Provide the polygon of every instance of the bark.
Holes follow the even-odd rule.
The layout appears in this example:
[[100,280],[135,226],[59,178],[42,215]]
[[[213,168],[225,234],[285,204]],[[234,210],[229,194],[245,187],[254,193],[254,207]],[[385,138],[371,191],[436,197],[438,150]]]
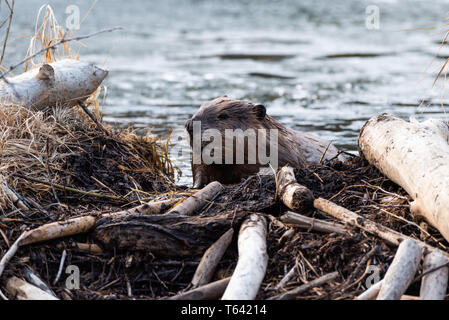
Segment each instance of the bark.
[[33,69],[15,77],[7,78],[7,82],[3,81],[0,85],[0,100],[3,104],[10,105],[21,105],[28,108],[39,109],[48,106],[52,107],[57,105],[66,106],[71,106],[75,105],[80,101],[86,100],[99,86],[108,73],[108,72],[93,65],[82,61],[67,59],[43,65],[39,68]]
[[222,298],[224,300],[253,300],[256,296],[263,279],[265,275],[268,259],[266,244],[267,226],[265,218],[261,215],[253,214],[242,224],[239,234],[238,243],[238,250],[239,256],[237,264],[230,281]]
[[157,257],[167,259],[196,258],[200,258],[209,247],[224,233],[235,224],[240,224],[243,219],[248,213],[244,211],[236,211],[232,210],[209,216],[189,216],[172,213],[153,215],[130,215],[118,218],[104,218],[99,221],[93,235],[107,249],[113,248],[125,251],[141,251],[150,252]]
[[362,128],[359,135],[359,148],[364,157],[372,164],[376,166],[384,175],[405,189],[414,201],[411,204],[411,211],[424,217],[449,240],[449,190],[449,132],[448,125],[442,121],[431,119],[421,123],[415,122],[407,122],[389,114],[383,114],[371,118]]

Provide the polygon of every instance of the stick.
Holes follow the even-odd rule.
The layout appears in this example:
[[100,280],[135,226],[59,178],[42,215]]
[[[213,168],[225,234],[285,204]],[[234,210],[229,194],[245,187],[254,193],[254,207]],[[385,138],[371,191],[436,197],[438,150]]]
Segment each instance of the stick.
[[231,277],[230,277],[210,283],[189,291],[182,293],[178,295],[167,298],[169,300],[216,300],[220,298],[228,285],[229,281],[230,281]]
[[79,101],[79,104],[80,106],[83,110],[91,119],[96,125],[99,130],[103,132],[106,136],[110,136],[110,133],[98,120],[86,106],[83,102],[84,101]]
[[95,226],[96,221],[95,217],[91,216],[83,216],[63,221],[59,221],[43,225],[35,229],[28,231],[27,235],[24,237],[20,243],[21,246],[43,241],[45,241],[87,232]]
[[56,294],[51,290],[45,282],[30,269],[26,266],[23,271],[25,278],[28,282],[56,298],[57,298]]
[[256,296],[265,274],[268,260],[266,244],[266,239],[267,227],[265,218],[261,215],[251,214],[248,219],[243,222],[239,233],[238,242],[238,250],[239,256],[237,264],[230,281],[223,295],[222,300],[253,300]]
[[25,281],[14,276],[8,280],[6,284],[6,288],[10,294],[20,300],[59,300],[59,299],[48,293],[33,285],[32,285]]
[[102,218],[116,218],[140,212],[156,212],[165,209],[167,203],[171,203],[175,200],[162,200],[164,201],[150,202],[128,210],[100,215],[94,216],[91,215],[74,218],[63,221],[59,221],[43,225],[35,229],[29,231],[20,242],[20,245],[25,245],[73,235],[88,232],[96,225],[97,219]]
[[77,189],[70,187],[64,186],[57,184],[51,184],[47,182],[31,177],[29,177],[17,174],[16,176],[17,176],[26,180],[37,183],[49,186],[53,186],[53,187],[62,191],[67,191],[84,195],[92,197],[94,197],[102,199],[107,199],[116,201],[129,202],[127,199],[119,197],[92,192],[89,192]]
[[83,40],[103,33],[116,31],[117,30],[121,30],[124,28],[122,27],[112,27],[114,28],[104,29],[87,35],[64,39],[64,38],[58,41],[52,45],[42,49],[35,53],[27,57],[16,64],[12,66],[6,71],[1,74],[0,73],[0,78],[5,80],[5,77],[15,69],[21,65],[32,59],[42,53],[48,50],[56,48],[57,46],[66,42]]
[[358,296],[356,300],[375,300],[379,292],[382,285],[382,281],[384,280],[381,280],[372,285],[364,292]]
[[[444,267],[422,277],[420,293],[420,298],[423,300],[444,300],[446,295],[447,290],[448,276],[448,267]],[[436,249],[424,257],[423,273],[436,267],[443,264],[447,263],[448,259],[442,255],[441,250]]]
[[300,294],[312,288],[316,287],[333,280],[338,277],[338,273],[336,270],[335,272],[329,273],[319,278],[302,285],[294,289],[281,294],[268,298],[268,300],[290,300],[294,299]]
[[415,274],[416,274],[422,254],[422,251],[417,242],[411,239],[405,239],[399,246],[392,263],[388,269],[383,280],[383,283],[376,300],[399,300],[413,280]]
[[210,282],[214,274],[216,268],[221,259],[232,240],[234,232],[232,228],[224,234],[214,243],[209,248],[204,254],[197,268],[192,280],[192,288],[196,288],[204,285]]
[[311,218],[292,212],[288,211],[280,218],[282,222],[289,224],[293,224],[295,226],[306,229],[313,230],[326,233],[336,233],[346,235],[350,234],[349,233],[344,225],[338,223],[332,222],[328,222],[323,220]]
[[62,273],[62,271],[65,261],[67,254],[66,250],[63,250],[63,252],[61,258],[59,267],[55,280],[54,279],[53,285],[55,285],[58,281]]
[[179,197],[174,199],[170,199],[157,201],[151,201],[135,207],[126,210],[104,214],[101,215],[102,218],[105,217],[117,218],[120,217],[133,214],[143,214],[148,215],[155,214],[159,214],[167,210],[170,206],[179,201]]
[[297,267],[295,264],[289,271],[281,280],[275,287],[275,288],[273,289],[278,290],[282,288],[295,276]]
[[9,8],[10,12],[8,19],[8,25],[5,34],[5,36],[2,49],[2,53],[0,59],[0,65],[3,63],[4,55],[5,54],[7,41],[10,33],[10,29],[12,21],[14,10],[13,12],[15,1],[16,0],[12,0],[12,4],[10,5],[8,1],[9,0],[5,0]]
[[[314,201],[314,207],[319,210],[328,214],[344,222],[358,227],[368,232],[377,236],[394,245],[397,246],[405,239],[411,239],[417,242],[422,249],[429,252],[433,251],[435,248],[419,240],[410,237],[363,217],[332,202],[321,198],[319,198]],[[449,257],[449,253],[442,253],[446,256]]]
[[6,253],[0,261],[0,276],[1,276],[4,270],[6,265],[11,259],[17,251],[19,247],[22,240],[23,239],[26,237],[29,231],[24,231],[19,237],[13,244]]
[[313,194],[308,188],[297,183],[294,173],[293,168],[287,166],[280,169],[278,173],[278,194],[285,205],[290,209],[296,212],[305,212],[309,211],[312,207],[313,202],[314,198]]
[[211,202],[224,188],[219,182],[215,181],[210,183],[202,189],[198,191],[193,195],[188,198],[170,210],[167,214],[192,215],[201,209],[207,204]]

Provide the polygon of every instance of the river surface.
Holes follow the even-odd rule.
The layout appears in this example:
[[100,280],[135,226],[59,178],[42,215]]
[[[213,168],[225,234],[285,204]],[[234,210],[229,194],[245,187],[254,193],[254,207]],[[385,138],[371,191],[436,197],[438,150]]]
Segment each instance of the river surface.
[[[67,6],[75,5],[79,8],[81,25],[75,34],[82,35],[115,26],[124,26],[124,30],[100,35],[83,41],[84,46],[74,43],[73,47],[83,60],[94,62],[110,71],[105,83],[108,87],[104,108],[104,120],[122,127],[133,126],[138,129],[153,128],[153,133],[165,138],[172,129],[174,133],[181,133],[186,119],[192,116],[203,102],[221,95],[263,103],[267,108],[267,112],[291,128],[314,132],[348,151],[355,151],[358,131],[367,119],[376,114],[390,112],[405,118],[412,116],[421,119],[432,117],[445,117],[444,109],[449,103],[445,90],[443,77],[433,88],[434,80],[449,53],[449,49],[441,44],[445,28],[427,29],[443,26],[449,10],[449,1],[365,1],[357,0],[335,1],[313,0],[289,1],[262,0],[236,1],[161,0],[157,1],[133,0],[64,1],[50,1],[60,24],[64,25],[68,17]],[[16,0],[15,14],[4,63],[6,67],[24,58],[29,41],[27,37],[33,33],[37,12],[43,2],[35,0]],[[184,173],[178,183],[191,184],[191,175],[188,154],[174,159]],[[0,9],[1,16],[5,18],[6,10],[3,2]],[[379,14],[378,25],[375,16],[377,9]]]

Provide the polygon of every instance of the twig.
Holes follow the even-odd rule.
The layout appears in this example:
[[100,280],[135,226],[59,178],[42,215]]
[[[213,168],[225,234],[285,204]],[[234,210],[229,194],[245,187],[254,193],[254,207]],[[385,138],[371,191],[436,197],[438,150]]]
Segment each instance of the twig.
[[15,0],[12,0],[11,6],[8,0],[5,0],[5,1],[9,8],[10,12],[8,19],[8,25],[6,31],[4,40],[3,44],[2,53],[0,59],[0,65],[2,64],[6,48],[7,41],[9,36],[10,30],[11,25],[13,16],[13,11]]
[[[11,259],[17,251],[20,245],[20,241],[27,235],[28,231],[24,231],[9,249],[0,261],[0,276],[1,276],[4,270],[6,265]],[[0,291],[0,297],[4,299],[4,300],[8,300],[1,290]]]
[[[77,189],[70,187],[63,186],[58,184],[53,184],[54,188],[64,191],[68,191],[88,196],[96,197],[102,199],[106,199],[118,201],[128,202],[128,200],[124,198],[109,195],[105,195],[93,192],[89,192]],[[32,182],[39,183],[44,185],[51,186],[51,184],[41,180],[34,178],[21,175],[17,174],[16,176]]]
[[110,134],[109,132],[98,120],[86,106],[82,101],[79,101],[78,103],[83,110],[91,119],[97,126],[99,129],[101,131],[105,133],[105,135],[110,136]]
[[67,254],[66,250],[63,250],[63,251],[59,267],[58,272],[54,281],[53,284],[54,286],[57,283],[62,273],[62,271],[66,258]]
[[[92,37],[103,33],[110,32],[123,29],[123,27],[112,27],[114,28],[104,29],[87,35],[70,38],[65,39],[63,36],[63,38],[52,45],[44,48],[33,54],[27,57],[16,64],[12,66],[6,71],[1,74],[0,75],[0,79],[6,80],[5,78],[8,74],[21,65],[32,59],[38,55],[50,49],[53,49],[59,45],[68,42],[73,41],[77,41]],[[5,81],[8,83],[10,82]]]
[[329,273],[319,278],[302,285],[294,289],[279,295],[278,295],[268,298],[268,300],[285,300],[292,299],[296,298],[299,294],[312,288],[314,288],[330,281],[334,279],[338,276],[338,272],[336,270],[335,272]]

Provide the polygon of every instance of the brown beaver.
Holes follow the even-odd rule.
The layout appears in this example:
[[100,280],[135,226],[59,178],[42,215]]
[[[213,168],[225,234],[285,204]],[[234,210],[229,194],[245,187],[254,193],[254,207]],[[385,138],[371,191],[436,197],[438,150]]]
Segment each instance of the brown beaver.
[[[241,100],[236,100],[223,96],[202,104],[197,113],[186,122],[185,126],[190,138],[190,144],[193,148],[193,138],[194,120],[201,124],[201,137],[207,129],[218,129],[223,138],[222,151],[222,162],[207,164],[203,162],[197,163],[192,162],[193,184],[196,189],[212,181],[218,181],[222,183],[235,183],[248,176],[256,174],[263,167],[258,156],[255,162],[248,161],[248,147],[255,143],[248,143],[248,137],[244,142],[244,164],[236,163],[236,144],[233,145],[233,161],[227,165],[225,161],[225,129],[240,129],[244,131],[250,128],[255,129],[277,129],[278,135],[278,152],[277,156],[278,168],[288,164],[294,167],[304,167],[312,163],[318,163],[323,159],[328,159],[339,157],[343,160],[336,147],[312,134],[298,131],[287,128],[273,118],[266,114],[266,109],[263,105]],[[269,150],[270,135],[267,133],[264,137],[267,142],[265,147]],[[201,141],[201,153],[209,141]]]

